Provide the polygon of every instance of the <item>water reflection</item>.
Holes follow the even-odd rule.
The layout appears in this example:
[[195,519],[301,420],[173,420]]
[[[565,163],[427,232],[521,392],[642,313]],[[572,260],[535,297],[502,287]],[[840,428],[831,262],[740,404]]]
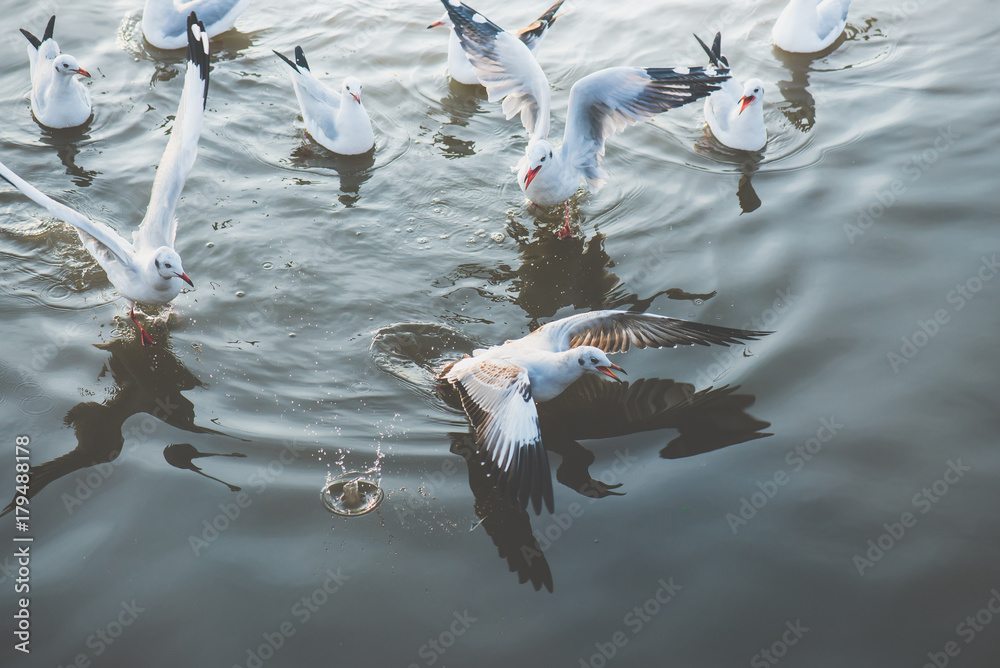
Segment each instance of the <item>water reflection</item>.
[[[540,427],[546,451],[560,455],[561,462],[556,471],[557,481],[593,502],[605,497],[624,494],[619,490],[627,481],[632,455],[625,457],[619,482],[603,481],[593,476],[589,469],[597,457],[578,441],[616,438],[640,432],[673,429],[678,434],[659,451],[660,458],[673,459],[693,456],[772,435],[762,431],[770,425],[745,412],[755,401],[755,395],[738,393],[739,387],[726,386],[695,391],[694,386],[668,379],[641,379],[631,383],[617,384],[586,376],[555,400],[538,405]],[[533,530],[528,512],[501,493],[488,473],[487,458],[476,450],[472,432],[463,434],[449,434],[452,452],[466,459],[476,515],[511,571],[517,573],[520,583],[530,582],[536,590],[554,588],[551,569],[544,553],[556,538]],[[576,517],[587,511],[589,504],[577,507]],[[454,400],[449,392],[441,395],[450,405]]]
[[80,187],[88,187],[100,172],[84,169],[76,164],[76,157],[80,152],[77,144],[91,139],[90,132],[94,117],[92,116],[85,124],[73,128],[57,129],[50,128],[40,125],[41,131],[39,141],[54,148],[59,159],[65,167],[66,174],[72,177],[75,184]]
[[164,450],[163,454],[166,461],[173,466],[180,469],[191,470],[198,474],[227,486],[233,492],[241,491],[240,487],[231,484],[203,472],[203,470],[192,461],[197,458],[216,457],[234,457],[243,458],[247,455],[240,453],[207,453],[199,451],[191,444],[187,443],[169,444]]
[[339,175],[341,195],[337,198],[345,207],[350,208],[357,204],[361,197],[360,192],[362,185],[372,177],[377,145],[366,153],[352,156],[335,154],[309,139],[292,150],[290,162],[296,168],[306,170],[322,169],[335,171]]
[[772,55],[789,71],[790,80],[777,80],[777,88],[786,102],[777,106],[790,123],[803,133],[809,132],[815,124],[815,100],[809,89],[809,73],[813,71],[812,64],[832,52],[845,40],[843,36],[825,51],[812,54],[791,53],[772,46]]
[[[80,403],[69,409],[63,422],[74,429],[78,445],[70,452],[50,461],[32,467],[29,496],[34,496],[54,481],[84,468],[97,466],[100,481],[113,473],[115,464],[128,436],[132,442],[131,449],[150,439],[156,430],[158,421],[195,434],[223,434],[218,431],[195,424],[194,405],[181,393],[203,385],[165,345],[144,346],[136,339],[116,339],[106,344],[94,344],[97,348],[108,351],[111,355],[98,377],[105,377],[109,371],[114,385],[109,390],[109,398],[101,403],[89,401]],[[137,413],[146,413],[149,417],[124,432],[124,422]],[[87,478],[77,486],[86,486],[86,494],[76,494],[66,503],[87,498],[94,488]],[[166,343],[168,332],[164,324],[154,335],[162,344]],[[164,457],[180,462],[183,458],[165,451]],[[13,507],[12,501],[0,515],[8,513]]]
[[449,77],[449,95],[441,100],[440,107],[448,117],[441,127],[433,136],[433,145],[439,149],[446,158],[460,158],[474,155],[476,146],[475,141],[462,139],[454,135],[449,128],[467,127],[471,118],[476,114],[482,113],[482,107],[481,103],[487,100],[484,87],[476,85],[467,85],[459,83]]

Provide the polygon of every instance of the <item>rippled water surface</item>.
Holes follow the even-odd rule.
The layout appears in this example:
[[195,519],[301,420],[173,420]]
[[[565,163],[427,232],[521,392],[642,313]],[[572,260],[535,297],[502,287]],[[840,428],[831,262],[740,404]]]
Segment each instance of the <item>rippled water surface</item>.
[[[608,187],[573,199],[574,239],[555,240],[561,211],[530,211],[508,169],[524,151],[525,135],[476,89],[448,82],[445,31],[424,29],[442,13],[436,2],[283,3],[255,0],[233,31],[213,40],[211,86],[199,154],[179,208],[178,248],[194,284],[151,324],[159,346],[138,345],[124,304],[74,232],[6,185],[0,188],[0,413],[5,429],[0,494],[13,495],[14,436],[31,438],[31,656],[13,651],[14,520],[4,515],[0,592],[5,619],[2,665],[190,666],[611,666],[854,666],[989,665],[1000,652],[997,492],[998,239],[1000,129],[991,64],[1000,44],[987,2],[855,2],[843,41],[817,58],[780,54],[767,39],[781,1],[575,3],[538,50],[553,88],[554,127],[560,133],[570,86],[581,76],[610,65],[688,66],[705,60],[690,33],[709,37],[719,28],[736,77],[763,79],[769,144],[761,156],[730,152],[706,134],[698,103],[628,130],[608,143]],[[39,189],[128,235],[141,219],[181,90],[182,53],[155,50],[141,39],[139,0],[88,4],[3,1],[2,160]],[[559,316],[607,306],[776,331],[748,347],[636,351],[619,359],[631,384],[583,383],[540,412],[555,484],[555,515],[528,515],[505,504],[474,458],[466,419],[435,389],[433,370],[480,345],[517,337]],[[302,44],[316,73],[336,86],[347,73],[362,77],[378,139],[372,156],[334,157],[307,137],[278,50],[287,53]],[[31,119],[23,26],[39,34],[58,7],[56,38],[93,76],[94,120],[79,131],[46,132]],[[377,510],[359,517],[333,516],[320,499],[326,481],[349,470],[379,480],[386,496]],[[505,26],[524,25],[545,4],[484,2],[478,8]]]

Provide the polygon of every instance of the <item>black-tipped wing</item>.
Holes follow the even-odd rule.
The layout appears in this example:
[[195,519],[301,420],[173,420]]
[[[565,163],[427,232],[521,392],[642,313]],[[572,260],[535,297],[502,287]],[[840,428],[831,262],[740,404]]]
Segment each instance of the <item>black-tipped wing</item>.
[[694,37],[709,57],[711,64],[720,68],[729,68],[728,60],[721,54],[721,32],[717,32],[714,38],[713,45],[710,49],[695,33]]
[[616,132],[668,110],[679,107],[707,96],[729,78],[728,70],[702,67],[680,68],[656,68],[616,67],[598,71],[578,81],[571,89],[567,123],[564,136],[563,154],[568,161],[579,168],[593,189],[601,188],[607,178],[600,166],[600,159],[604,153],[606,140]]
[[474,427],[478,447],[488,453],[500,485],[525,508],[530,500],[536,513],[540,513],[543,501],[551,512],[553,508],[553,496],[548,458],[541,440],[537,412],[531,392],[527,370],[501,360],[466,358],[452,365],[444,378],[458,390],[464,409]]
[[737,329],[682,320],[654,314],[607,310],[580,314],[547,324],[532,334],[548,336],[554,350],[564,350],[583,345],[594,346],[608,353],[627,352],[631,346],[656,348],[686,345],[721,345],[726,346],[756,340],[772,332]]
[[196,159],[209,83],[209,41],[203,25],[192,12],[188,19],[188,58],[183,88],[173,129],[154,179],[150,200],[144,219],[134,236],[134,241],[138,248],[154,249],[163,246],[173,247],[176,231],[175,210],[188,175]]
[[558,0],[536,20],[516,33],[518,38],[533,52],[549,29],[554,23],[557,17],[558,12],[565,0]]
[[519,39],[463,3],[443,0],[457,35],[481,84],[485,87],[491,102],[502,100],[502,108],[508,120],[520,113],[522,123],[532,138],[546,138],[549,130],[550,91],[548,81],[528,47]]

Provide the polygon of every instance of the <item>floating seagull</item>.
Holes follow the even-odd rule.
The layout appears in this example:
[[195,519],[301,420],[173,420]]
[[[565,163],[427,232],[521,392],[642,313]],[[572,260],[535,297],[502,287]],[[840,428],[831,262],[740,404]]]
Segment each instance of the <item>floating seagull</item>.
[[491,101],[503,100],[502,108],[508,119],[518,114],[530,137],[525,155],[515,168],[519,185],[529,200],[537,205],[548,206],[564,203],[564,226],[558,235],[562,238],[572,235],[569,225],[569,200],[579,187],[581,178],[586,179],[592,192],[596,192],[607,182],[608,176],[600,164],[607,138],[626,127],[706,96],[729,78],[728,70],[711,67],[665,68],[613,67],[593,73],[575,83],[570,92],[568,115],[561,147],[555,149],[549,141],[550,91],[548,81],[527,46],[468,6],[455,0],[442,0],[454,25],[454,29]]
[[156,342],[139,323],[135,314],[134,303],[160,305],[168,303],[179,294],[183,281],[193,287],[193,283],[183,269],[180,256],[174,249],[177,222],[174,212],[186,179],[195,160],[209,83],[209,42],[201,24],[193,11],[188,18],[188,60],[183,89],[174,125],[154,180],[149,204],[144,218],[130,244],[105,223],[92,221],[77,211],[46,196],[0,163],[0,175],[29,198],[57,217],[77,228],[81,241],[105,271],[119,293],[134,304],[129,315],[140,332],[143,345]]
[[[476,85],[480,83],[466,54],[457,36],[454,31],[450,31],[448,46],[448,65],[450,77],[463,84],[470,85]],[[542,15],[532,23],[513,34],[519,39],[533,52],[557,17],[557,13],[565,0],[559,0]],[[443,26],[454,27],[447,11],[442,18],[428,26],[428,28]]]
[[474,428],[478,447],[488,452],[499,479],[524,507],[531,501],[537,515],[544,501],[551,513],[553,509],[553,495],[548,460],[542,443],[535,403],[553,400],[585,373],[602,374],[619,381],[613,370],[623,370],[608,359],[607,353],[626,352],[631,346],[656,348],[683,345],[729,345],[757,339],[771,332],[742,330],[685,321],[649,313],[605,310],[575,315],[549,323],[526,336],[500,345],[474,351],[473,356],[449,363],[438,376],[458,390],[464,409]]
[[189,12],[194,11],[205,25],[204,33],[210,38],[232,29],[238,16],[249,6],[251,0],[146,0],[143,12],[142,23],[143,34],[148,42],[158,48],[168,50],[184,48],[188,43],[186,22]]
[[356,155],[368,152],[374,145],[374,136],[370,119],[361,99],[362,84],[356,77],[350,76],[344,80],[339,97],[323,85],[311,72],[301,47],[295,46],[295,63],[277,51],[273,52],[292,68],[291,79],[308,132],[320,144],[334,153],[345,155]]
[[[704,111],[706,120],[715,137],[723,144],[731,148],[748,151],[759,151],[765,147],[767,135],[763,120],[763,109],[764,85],[760,79],[753,78],[746,81],[742,86],[733,79],[727,80],[719,89],[706,98]],[[728,68],[728,61],[721,53],[721,33],[717,33],[711,49],[695,34],[695,38],[706,52],[714,66]]]
[[20,30],[30,43],[27,49],[30,65],[30,74],[32,83],[31,102],[32,111],[38,122],[47,127],[59,129],[79,126],[87,122],[91,115],[91,100],[88,90],[74,75],[90,77],[89,73],[81,67],[73,56],[61,53],[58,45],[53,36],[55,18],[54,14],[49,20],[41,40],[25,29]]
[[779,16],[772,29],[772,42],[784,51],[798,53],[812,53],[824,50],[836,41],[844,31],[851,0],[791,0]]

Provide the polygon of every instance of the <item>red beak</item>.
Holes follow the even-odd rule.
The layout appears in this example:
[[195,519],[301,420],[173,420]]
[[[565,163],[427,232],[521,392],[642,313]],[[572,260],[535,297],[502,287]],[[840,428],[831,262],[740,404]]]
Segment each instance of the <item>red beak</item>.
[[352,96],[360,105],[361,101],[360,96],[361,95],[352,93]]
[[541,167],[541,165],[539,165],[534,168],[527,171],[525,178],[525,188],[527,188],[532,180],[534,179]]
[[89,77],[91,76],[85,69],[81,68],[75,70],[72,70],[76,73],[83,76]]
[[426,27],[429,29],[443,25],[443,21],[439,20],[440,21],[436,21]]
[[744,109],[751,103],[755,100],[755,96],[751,95],[741,97],[738,101],[742,103],[740,109],[738,113],[741,114]]
[[623,368],[615,364],[611,364],[610,367],[602,366],[596,367],[602,374],[606,375],[615,380],[619,382],[622,382],[620,378],[619,378],[613,373],[611,369],[614,369],[622,373],[626,373]]
[[178,274],[175,273],[175,275],[183,280],[187,283],[192,287],[194,287],[192,280],[188,277],[186,273]]

